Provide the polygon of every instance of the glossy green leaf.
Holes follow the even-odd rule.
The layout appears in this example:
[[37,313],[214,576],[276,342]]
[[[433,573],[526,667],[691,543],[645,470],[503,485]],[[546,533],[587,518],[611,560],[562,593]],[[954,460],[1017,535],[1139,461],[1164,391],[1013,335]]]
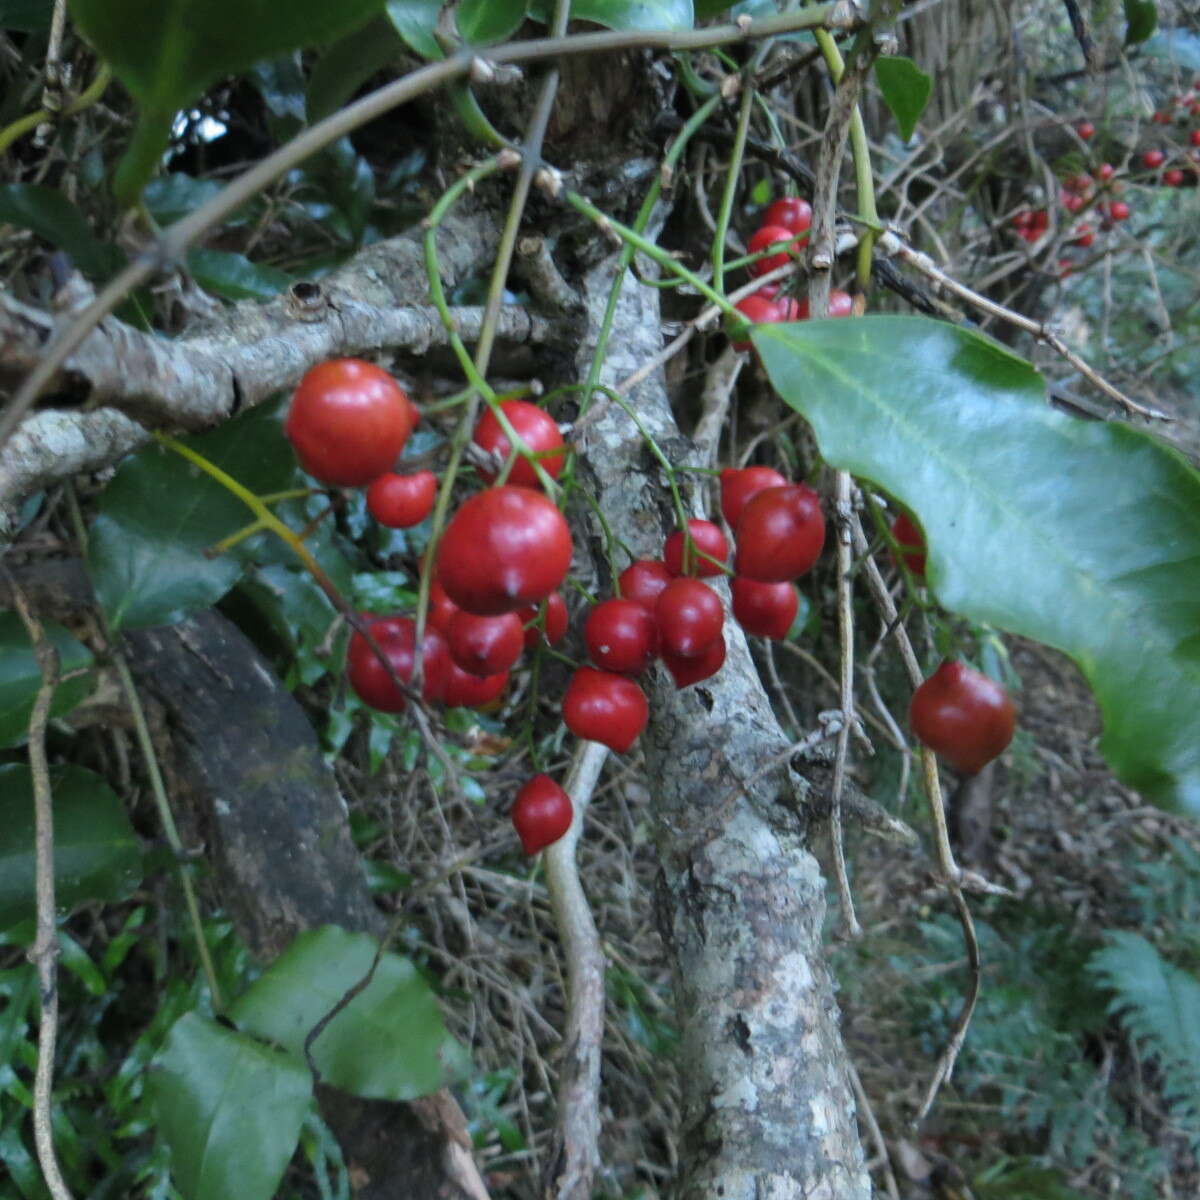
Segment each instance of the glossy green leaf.
[[1128,46],[1146,41],[1154,34],[1158,26],[1158,12],[1155,0],[1124,0],[1124,10],[1126,21],[1125,45]]
[[[694,22],[693,0],[572,0],[570,14],[572,19],[589,21],[617,30],[663,30],[692,29]],[[535,0],[529,7],[530,15],[547,22],[552,6],[546,0]]]
[[140,122],[117,179],[118,194],[125,203],[133,200],[150,177],[167,142],[173,117],[216,79],[242,71],[255,62],[296,49],[328,42],[363,24],[380,9],[383,0],[294,0],[284,5],[261,0],[162,0],[149,6],[138,0],[70,0],[70,10],[79,29],[108,63],[139,104]]
[[207,290],[229,300],[251,299],[262,300],[271,299],[294,283],[293,277],[286,272],[265,264],[255,264],[240,253],[209,248],[197,247],[187,253],[187,267],[195,281]]
[[396,63],[405,53],[405,44],[392,23],[385,17],[380,17],[331,46],[318,60],[312,70],[307,87],[307,110],[309,120],[315,123],[342,107],[368,79],[390,64]]
[[[409,961],[388,951],[381,958],[371,982],[323,1030],[311,1048],[323,1081],[365,1098],[407,1100],[436,1090],[458,1071],[464,1052],[446,1032],[434,994]],[[239,1028],[271,1040],[302,1057],[305,1039],[314,1027],[370,969],[379,945],[372,937],[330,926],[301,934],[236,1004],[230,1015]]]
[[[98,775],[79,767],[67,766],[51,771],[53,800],[56,902],[62,913],[85,901],[123,899],[141,879],[141,849],[118,797]],[[0,764],[0,929],[33,916],[35,869],[33,785],[30,770],[25,764]]]
[[54,0],[0,0],[0,28],[21,32],[31,32],[45,29],[49,27]]
[[[98,598],[113,629],[169,624],[216,602],[233,586],[242,571],[241,553],[207,557],[205,550],[253,520],[249,509],[225,488],[174,453],[154,445],[125,460],[102,496],[90,540],[88,564]],[[259,406],[213,431],[185,441],[253,492],[268,493],[284,489],[294,476],[294,459],[270,406]]]
[[726,12],[733,6],[730,0],[694,0],[694,17],[697,22],[714,18]]
[[429,60],[436,60],[443,57],[443,52],[434,35],[441,7],[441,0],[389,0],[385,7],[385,13],[405,42],[420,56]]
[[311,1076],[307,1069],[293,1058],[193,1012],[177,1020],[151,1069],[150,1086],[161,1135],[170,1148],[173,1181],[185,1200],[271,1200],[296,1146],[302,1123],[311,1103]]
[[460,33],[467,44],[491,43],[506,40],[518,29],[524,20],[526,11],[526,0],[459,0],[457,11],[457,24]]
[[[42,678],[31,643],[19,618],[14,612],[0,613],[0,746],[8,746],[25,741],[30,713]],[[62,627],[47,621],[44,625],[45,636],[58,653],[60,678],[68,673],[89,667],[92,663],[91,653]],[[87,675],[58,684],[51,705],[51,717],[57,717],[69,712],[91,691],[93,680]]]
[[36,184],[10,184],[0,186],[0,222],[30,230],[57,248],[68,253],[79,270],[92,279],[105,279],[121,267],[126,259],[119,249],[105,244],[95,237],[79,209],[58,189]]
[[[148,183],[143,195],[143,200],[150,213],[160,225],[169,225],[181,219],[210,200],[223,189],[221,183],[212,179],[198,179],[182,172],[174,172],[156,177]],[[243,224],[248,219],[243,209],[241,214],[227,219],[223,224],[230,225]]]
[[886,104],[896,119],[902,139],[906,142],[912,138],[916,125],[928,102],[932,89],[932,78],[920,70],[911,59],[902,56],[880,57],[875,64],[876,79]]
[[929,540],[928,580],[939,601],[954,613],[1053,645],[1075,659],[1096,693],[1106,727],[1101,747],[1122,779],[1159,803],[1200,815],[1200,476],[1175,451],[1125,424],[1080,421],[1048,407],[1043,381],[1028,364],[980,334],[922,317],[877,316],[756,327],[752,337],[774,385],[787,402],[810,421],[827,462],[874,482],[915,513]]

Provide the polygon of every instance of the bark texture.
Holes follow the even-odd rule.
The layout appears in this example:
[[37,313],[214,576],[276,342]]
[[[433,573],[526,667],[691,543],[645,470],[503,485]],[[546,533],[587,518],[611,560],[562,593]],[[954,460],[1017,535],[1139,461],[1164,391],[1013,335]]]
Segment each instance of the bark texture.
[[[714,679],[679,692],[660,667],[651,691],[651,724],[643,740],[655,805],[657,843],[662,865],[659,888],[660,924],[673,960],[685,1115],[677,1196],[690,1200],[867,1200],[872,1190],[862,1155],[831,978],[822,953],[823,884],[818,866],[806,846],[805,783],[784,768],[753,778],[788,743],[775,720],[739,627],[729,620],[727,664]],[[614,404],[584,431],[582,448],[601,508],[613,529],[637,554],[657,555],[666,525],[666,485],[627,414]],[[662,342],[657,290],[638,286],[630,275],[626,281],[602,381],[613,386],[660,350]],[[686,462],[690,446],[674,424],[662,374],[655,373],[634,390],[628,401],[674,463]],[[611,261],[592,271],[584,283],[590,329],[578,362],[585,377],[614,271]]]

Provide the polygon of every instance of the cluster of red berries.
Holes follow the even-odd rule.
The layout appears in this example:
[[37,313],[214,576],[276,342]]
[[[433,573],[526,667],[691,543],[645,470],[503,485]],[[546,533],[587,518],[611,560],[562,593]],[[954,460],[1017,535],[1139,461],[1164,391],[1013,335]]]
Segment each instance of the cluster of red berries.
[[[1169,126],[1175,123],[1185,123],[1190,119],[1200,118],[1200,75],[1193,80],[1191,88],[1172,97],[1166,107],[1155,112],[1152,119],[1155,124]],[[1192,130],[1192,145],[1200,145],[1200,140]]]
[[[752,255],[772,250],[749,264],[748,270],[753,277],[760,276],[787,264],[790,257],[797,257],[808,239],[812,218],[812,209],[808,202],[798,197],[785,197],[774,202],[767,208],[761,225],[749,240],[748,249]],[[799,299],[781,295],[779,284],[764,284],[736,304],[737,310],[752,323],[778,323],[809,319],[808,297]],[[831,317],[851,316],[853,301],[848,293],[834,289],[830,293],[827,315]],[[750,342],[736,340],[731,344],[739,351],[750,350]]]

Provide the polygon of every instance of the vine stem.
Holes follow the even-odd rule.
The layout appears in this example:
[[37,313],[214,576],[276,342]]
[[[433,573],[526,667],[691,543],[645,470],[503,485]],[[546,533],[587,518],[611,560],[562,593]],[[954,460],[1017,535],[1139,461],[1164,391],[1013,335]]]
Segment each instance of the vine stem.
[[510,43],[489,49],[485,56],[477,49],[466,49],[416,70],[366,96],[306,130],[233,181],[208,202],[169,228],[156,243],[115,277],[78,316],[51,341],[37,367],[27,376],[0,418],[0,449],[7,443],[17,425],[61,365],[91,331],[131,291],[167,265],[177,261],[194,241],[213,228],[293,167],[340,138],[398,106],[467,74],[476,62],[524,63],[553,58],[654,47],[671,51],[704,49],[727,43],[752,41],[798,30],[825,27],[851,28],[859,22],[853,5],[837,0],[761,20],[690,31],[604,31]]
[[[104,92],[111,81],[111,70],[105,63],[99,69],[91,84],[73,101],[62,109],[58,115],[60,119],[75,115],[94,104]],[[49,110],[42,108],[18,118],[0,131],[0,154],[4,154],[15,141],[54,116]]]

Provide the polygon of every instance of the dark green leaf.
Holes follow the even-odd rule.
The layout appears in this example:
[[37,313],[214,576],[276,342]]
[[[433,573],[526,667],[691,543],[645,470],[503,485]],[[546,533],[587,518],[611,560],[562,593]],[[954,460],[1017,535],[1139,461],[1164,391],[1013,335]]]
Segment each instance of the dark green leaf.
[[[590,21],[612,29],[653,30],[692,29],[694,21],[692,0],[571,0],[571,19]],[[552,6],[544,0],[535,0],[529,6],[530,15],[547,22]]]
[[[113,629],[135,628],[178,621],[188,613],[214,604],[235,583],[241,571],[239,556],[226,554],[210,559],[204,550],[253,520],[250,509],[218,483],[170,451],[153,445],[124,462],[102,496],[89,547],[89,568],[97,595]],[[187,443],[252,491],[263,494],[284,489],[294,475],[294,459],[270,406],[260,406],[210,433],[186,439]]]
[[519,28],[525,17],[526,0],[460,0],[457,11],[457,23],[460,34],[468,44],[478,44],[502,41],[509,37]]
[[340,108],[372,76],[386,66],[394,63],[405,54],[406,47],[393,24],[384,17],[380,17],[331,46],[313,66],[307,89],[307,113],[310,121],[317,122]]
[[187,256],[187,268],[197,283],[207,290],[230,300],[250,299],[265,300],[273,298],[295,281],[286,272],[264,264],[255,264],[240,253],[200,247],[190,250]]
[[0,0],[0,28],[21,32],[39,31],[48,28],[53,7],[53,0]]
[[0,186],[0,222],[31,230],[46,241],[70,255],[75,265],[86,275],[93,279],[105,279],[121,267],[126,259],[117,247],[106,245],[94,236],[81,212],[58,189],[36,184],[9,184]]
[[1158,802],[1200,815],[1200,477],[1179,454],[1125,424],[1079,421],[1046,405],[1043,381],[1029,365],[980,334],[920,317],[877,316],[854,320],[798,322],[757,327],[752,336],[773,383],[785,400],[811,422],[826,460],[878,484],[918,516],[929,542],[928,579],[940,603],[953,612],[1054,646],[1075,658],[1097,695],[1106,726],[1101,748],[1124,780]]
[[1144,42],[1154,34],[1158,25],[1158,14],[1156,0],[1124,0],[1124,10],[1127,24],[1125,39],[1126,46]]
[[285,5],[241,0],[164,0],[148,6],[137,0],[70,0],[71,12],[79,28],[134,96],[141,112],[141,121],[122,168],[118,193],[128,202],[139,194],[164,150],[174,115],[218,78],[245,70],[254,62],[297,49],[330,41],[365,23],[381,6],[382,0],[295,0]]
[[271,1200],[295,1148],[304,1118],[311,1104],[311,1077],[305,1067],[288,1056],[191,1012],[177,1020],[151,1069],[151,1091],[162,1136],[170,1147],[173,1180],[186,1200]]
[[[194,178],[182,172],[173,172],[154,179],[147,184],[143,198],[147,208],[159,224],[168,225],[182,218],[202,205],[222,190],[222,185],[216,180]],[[229,219],[226,224],[239,223],[234,219]]]
[[900,56],[878,58],[875,64],[876,79],[884,99],[897,121],[902,139],[907,142],[912,138],[917,122],[925,108],[932,91],[932,78],[921,71],[911,59]]
[[384,9],[387,16],[406,43],[420,56],[429,60],[441,59],[444,55],[434,35],[441,7],[441,0],[389,0]]
[[[437,1003],[428,986],[406,959],[389,952],[383,954],[370,984],[334,1018],[315,1041],[311,1050],[323,1081],[363,1097],[396,1100],[412,1099],[438,1089],[460,1067],[463,1051],[445,1031]],[[237,1003],[230,1014],[238,1027],[276,1042],[299,1056],[310,1031],[370,969],[379,945],[373,938],[329,926],[301,934]]]
[[[23,625],[15,613],[0,613],[0,746],[9,746],[23,741],[26,735],[29,717],[42,677],[30,642]],[[47,622],[44,626],[46,637],[59,655],[60,676],[91,665],[93,656],[61,626]],[[51,716],[60,716],[70,711],[90,692],[93,681],[85,676],[58,685],[51,706]]]
[[[120,801],[100,777],[82,768],[67,765],[50,772],[53,797],[56,900],[61,912],[87,900],[116,900],[124,898],[141,877],[141,850]],[[0,929],[33,915],[35,868],[33,792],[31,770],[24,764],[0,764]]]
[[697,22],[710,19],[728,11],[732,6],[731,0],[694,0],[694,17]]

